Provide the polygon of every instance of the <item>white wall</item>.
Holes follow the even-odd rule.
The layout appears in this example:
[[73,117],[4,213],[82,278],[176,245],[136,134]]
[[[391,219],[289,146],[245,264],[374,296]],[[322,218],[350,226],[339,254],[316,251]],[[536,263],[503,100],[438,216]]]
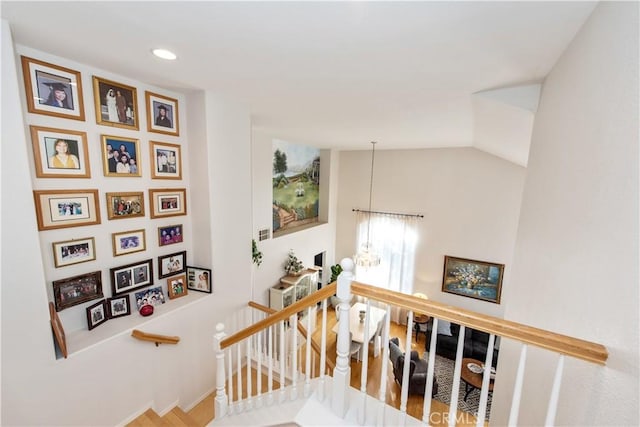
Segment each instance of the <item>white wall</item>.
[[[198,181],[188,192],[197,226],[191,234],[211,247],[193,246],[202,251],[188,255],[188,259],[213,268],[214,294],[189,300],[190,295],[165,304],[170,310],[161,310],[136,325],[147,332],[181,336],[177,346],[151,344],[131,339],[129,326],[70,355],[68,359],[55,359],[47,307],[50,278],[40,255],[51,249],[40,238],[48,239],[53,232],[37,232],[33,206],[31,172],[32,157],[21,105],[22,76],[16,74],[17,64],[8,24],[2,20],[2,205],[12,207],[2,212],[2,418],[1,425],[118,425],[151,407],[161,413],[177,405],[187,410],[212,390],[215,382],[213,340],[215,325],[248,299],[250,292],[250,259],[248,245],[251,218],[250,143],[250,120],[246,108],[207,92],[191,95],[200,111],[181,105],[191,116],[180,121],[194,138],[184,142],[183,155],[191,160],[183,182]],[[91,85],[84,88],[87,126],[93,129],[88,144],[97,144],[97,133],[129,134],[109,128],[94,130]],[[108,183],[102,180],[100,162],[93,156],[91,185],[100,189],[101,205]],[[98,252],[97,268],[121,265],[122,261],[110,258],[111,251],[104,248]],[[117,322],[140,318],[135,312],[130,316],[110,321],[90,332],[78,329],[87,336],[106,331]],[[109,74],[71,61],[54,58],[82,69],[85,86],[92,73]],[[146,219],[147,234],[166,221]],[[74,126],[62,119],[50,124],[55,127]],[[98,238],[108,240],[110,229],[100,229]],[[142,152],[146,153],[147,135],[141,131]],[[63,318],[63,324],[74,330],[74,319]],[[145,190],[149,183],[142,178],[140,188]],[[189,155],[191,149],[207,155]],[[149,249],[149,256],[159,255]]]
[[[424,218],[419,221],[419,240],[417,249],[414,290],[424,292],[433,300],[495,316],[502,317],[511,285],[512,252],[514,247],[523,184],[526,170],[522,167],[472,148],[409,150],[384,150],[382,141],[377,146],[375,159],[372,210],[382,211],[423,214]],[[367,209],[368,205],[371,158],[371,151],[350,151],[340,153],[336,255],[338,259],[355,254],[355,215],[352,208]],[[444,255],[468,258],[505,264],[503,287],[503,304],[497,304],[441,292]]]
[[[506,318],[603,344],[609,349],[609,359],[605,368],[568,359],[561,391],[557,425],[638,425],[639,316],[638,267],[638,128],[639,58],[637,2],[601,2],[546,79],[535,124],[515,253],[512,289],[505,313]],[[519,425],[542,425],[556,359],[534,352],[529,356]],[[494,408],[508,409],[518,348],[502,345]],[[494,411],[491,424],[504,425],[507,419],[506,411]]]

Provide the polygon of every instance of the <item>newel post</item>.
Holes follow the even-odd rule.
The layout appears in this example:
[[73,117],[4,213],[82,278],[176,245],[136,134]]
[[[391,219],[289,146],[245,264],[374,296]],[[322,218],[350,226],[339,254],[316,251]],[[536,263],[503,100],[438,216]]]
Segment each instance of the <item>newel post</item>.
[[351,296],[351,283],[353,279],[354,262],[349,258],[344,258],[340,264],[343,269],[337,280],[337,291],[336,295],[338,300],[337,310],[338,322],[339,327],[337,336],[336,349],[337,354],[336,361],[336,365],[333,375],[333,399],[331,405],[333,412],[344,419],[348,409],[348,405],[350,381],[350,358],[349,351],[351,343],[350,340],[349,315]]
[[214,350],[216,357],[216,395],[214,401],[214,413],[216,419],[220,419],[226,416],[228,405],[228,398],[226,394],[225,385],[226,380],[225,375],[225,361],[224,350],[221,349],[220,343],[226,336],[223,323],[218,323],[216,326],[216,332],[214,335]]

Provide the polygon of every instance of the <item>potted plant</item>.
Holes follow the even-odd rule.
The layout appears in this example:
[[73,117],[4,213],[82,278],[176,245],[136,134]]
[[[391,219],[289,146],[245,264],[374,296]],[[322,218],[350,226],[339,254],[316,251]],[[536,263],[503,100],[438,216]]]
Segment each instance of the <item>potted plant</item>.
[[259,266],[262,262],[263,255],[261,251],[258,250],[257,245],[255,239],[252,239],[252,257],[253,263]]
[[304,268],[303,264],[297,257],[292,249],[288,252],[288,256],[286,261],[284,267],[285,272],[289,275],[295,275],[293,276],[299,275]]

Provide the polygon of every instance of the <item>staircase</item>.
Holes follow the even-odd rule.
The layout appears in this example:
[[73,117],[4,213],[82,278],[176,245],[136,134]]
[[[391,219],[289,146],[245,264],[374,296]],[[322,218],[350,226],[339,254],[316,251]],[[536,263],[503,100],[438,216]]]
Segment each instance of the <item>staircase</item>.
[[128,422],[127,427],[166,427],[170,426],[181,427],[203,427],[209,424],[214,419],[213,400],[213,393],[204,399],[187,413],[177,406],[163,416],[158,415],[154,410],[150,409],[145,412],[129,423]]

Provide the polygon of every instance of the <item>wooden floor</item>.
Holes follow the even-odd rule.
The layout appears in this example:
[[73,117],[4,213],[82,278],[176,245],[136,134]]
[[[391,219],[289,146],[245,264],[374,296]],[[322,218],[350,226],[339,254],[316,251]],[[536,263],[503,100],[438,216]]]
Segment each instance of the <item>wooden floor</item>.
[[[212,393],[186,414],[180,409],[176,408],[161,418],[150,410],[127,425],[133,427],[172,426],[186,426],[203,427],[214,419],[214,397]],[[373,357],[373,347],[369,352],[367,376],[367,394],[378,398],[381,381],[379,374],[382,363],[389,363],[386,393],[386,403],[396,408],[400,408],[400,386],[395,383],[391,366],[389,360],[383,360],[382,354],[378,357]],[[434,426],[447,426],[449,406],[438,401],[432,399],[429,423]],[[335,335],[331,330],[336,322],[334,310],[327,310],[327,357],[335,362],[336,350]],[[409,395],[406,408],[407,414],[421,420],[423,415],[423,396],[415,395]],[[352,358],[351,371],[351,386],[359,390],[361,386],[361,363]],[[389,337],[399,337],[403,350],[406,339],[406,326],[396,324],[392,322]],[[470,426],[475,425],[476,419],[473,415],[458,411],[457,426]],[[416,336],[412,337],[411,348],[423,354],[425,346],[425,338],[422,334],[416,343]],[[256,371],[252,369],[252,395],[256,394],[257,375]],[[267,378],[263,373],[262,378],[262,393],[268,392]],[[313,372],[317,374],[319,370],[319,356],[315,355]],[[320,344],[321,332],[319,326],[312,338]],[[247,397],[246,377],[242,382],[242,396]],[[304,366],[304,358],[305,350],[301,354],[300,366]],[[237,400],[237,387],[234,387],[233,400]],[[278,387],[277,383],[272,386],[275,391]],[[321,325],[321,320],[319,316],[317,325]],[[234,376],[234,385],[238,384]]]

